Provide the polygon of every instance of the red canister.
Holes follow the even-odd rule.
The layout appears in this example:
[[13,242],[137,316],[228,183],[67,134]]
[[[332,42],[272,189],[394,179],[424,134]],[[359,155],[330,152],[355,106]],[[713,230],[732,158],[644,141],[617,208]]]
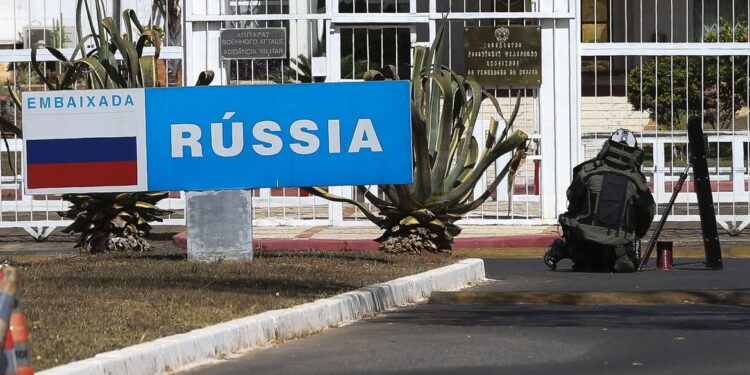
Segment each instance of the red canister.
[[673,243],[670,241],[658,241],[656,245],[657,251],[657,268],[660,270],[671,270],[673,267]]

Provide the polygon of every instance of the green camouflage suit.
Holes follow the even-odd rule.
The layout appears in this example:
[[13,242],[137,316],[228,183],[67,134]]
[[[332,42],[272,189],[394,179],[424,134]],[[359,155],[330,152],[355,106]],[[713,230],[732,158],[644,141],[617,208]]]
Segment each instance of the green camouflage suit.
[[567,212],[559,216],[559,222],[562,226],[568,252],[562,256],[571,258],[578,270],[611,271],[616,259],[624,255],[628,256],[632,262],[637,263],[633,244],[645,235],[653,219],[655,212],[655,204],[645,178],[640,169],[645,152],[636,147],[631,147],[619,142],[607,140],[596,158],[585,162],[575,167],[573,180],[567,191],[569,204]]

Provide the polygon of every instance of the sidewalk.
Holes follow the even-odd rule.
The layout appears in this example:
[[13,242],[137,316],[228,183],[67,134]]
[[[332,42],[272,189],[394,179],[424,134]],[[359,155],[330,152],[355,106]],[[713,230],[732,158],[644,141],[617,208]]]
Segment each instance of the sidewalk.
[[[375,226],[361,227],[333,227],[329,226],[313,227],[280,227],[253,227],[253,236],[257,239],[282,239],[305,240],[315,239],[356,240],[370,240],[378,237],[382,231]],[[559,238],[561,231],[557,225],[538,226],[530,225],[510,225],[464,226],[459,224],[463,230],[456,239],[458,243],[469,240],[497,241],[501,238],[511,239],[516,238]],[[668,222],[659,237],[659,241],[673,241],[675,246],[702,246],[700,222]],[[750,245],[750,228],[745,230],[736,236],[730,236],[723,228],[719,228],[720,243],[730,245]],[[643,239],[644,245],[651,237],[656,223],[653,223],[650,230]],[[536,247],[534,246],[523,246],[523,241],[508,245],[496,247]],[[550,243],[544,243],[545,247]]]
[[[364,239],[375,239],[383,232],[374,225],[365,227],[334,227],[330,226],[308,227],[253,227],[253,234],[255,238],[264,239],[334,239],[341,240]],[[458,238],[478,238],[520,236],[556,235],[557,231],[556,226],[529,226],[492,225],[488,226],[461,226],[463,230]]]
[[[372,240],[379,237],[383,231],[374,226],[362,227],[342,227],[320,226],[318,227],[263,227],[253,228],[256,247],[265,250],[377,250],[379,244]],[[547,246],[558,236],[556,227],[552,226],[464,226],[461,235],[454,240],[454,249],[521,248],[542,248]],[[182,242],[184,235],[178,235],[175,239],[175,244],[181,247],[187,246]]]
[[[463,232],[455,239],[454,249],[458,255],[482,257],[540,257],[544,250],[552,241],[560,236],[557,226],[505,225],[475,226],[462,226]],[[256,248],[264,250],[376,250],[378,244],[372,241],[382,233],[375,225],[360,227],[335,227],[331,226],[299,227],[286,226],[266,227],[253,227],[253,233]],[[21,228],[2,228],[0,232],[0,254],[11,255],[25,255],[71,253],[78,252],[73,247],[75,243],[74,238],[61,233],[62,228],[58,228],[45,241],[36,241]],[[674,241],[675,256],[702,256],[702,241],[699,223],[674,222],[667,224],[660,237],[660,241]],[[185,226],[155,226],[151,234],[148,238],[155,250],[177,250],[186,248]],[[745,230],[736,236],[731,236],[721,228],[718,229],[724,256],[750,256],[750,229]],[[641,245],[645,247],[652,234],[651,230],[643,240]]]
[[[505,225],[489,225],[487,226],[462,226],[463,231],[455,240],[453,248],[458,255],[479,257],[539,257],[550,243],[561,236],[559,226]],[[265,250],[376,250],[378,245],[373,240],[382,233],[376,226],[360,227],[342,227],[320,226],[318,227],[261,227],[253,228],[256,247]],[[659,238],[660,241],[673,241],[675,256],[698,257],[702,256],[702,235],[699,223],[675,222],[667,223]],[[750,230],[746,230],[734,237],[719,227],[719,237],[727,256],[750,256]],[[186,248],[185,235],[181,233],[174,237],[175,246]],[[652,235],[656,224],[652,224],[652,230],[648,232],[642,241],[642,247],[646,246]]]

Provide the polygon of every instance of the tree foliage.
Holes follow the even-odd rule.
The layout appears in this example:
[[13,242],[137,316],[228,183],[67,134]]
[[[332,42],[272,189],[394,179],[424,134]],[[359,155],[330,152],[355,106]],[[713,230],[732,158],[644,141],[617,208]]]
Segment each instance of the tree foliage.
[[[686,119],[691,116],[704,116],[707,122],[715,128],[731,127],[731,121],[737,111],[748,103],[748,56],[660,56],[649,60],[630,70],[627,79],[627,99],[635,110],[648,112],[651,119],[655,120],[660,129],[685,128]],[[734,25],[722,17],[718,25],[704,33],[704,43],[748,42],[747,22],[743,20]]]

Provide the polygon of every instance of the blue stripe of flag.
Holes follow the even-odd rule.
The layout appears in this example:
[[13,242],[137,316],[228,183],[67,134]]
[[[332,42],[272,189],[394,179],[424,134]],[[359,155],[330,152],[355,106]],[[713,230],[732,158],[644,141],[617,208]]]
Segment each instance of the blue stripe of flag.
[[137,160],[136,137],[102,137],[97,138],[54,139],[38,140],[26,140],[27,163],[32,164],[65,163],[95,162],[126,161]]

